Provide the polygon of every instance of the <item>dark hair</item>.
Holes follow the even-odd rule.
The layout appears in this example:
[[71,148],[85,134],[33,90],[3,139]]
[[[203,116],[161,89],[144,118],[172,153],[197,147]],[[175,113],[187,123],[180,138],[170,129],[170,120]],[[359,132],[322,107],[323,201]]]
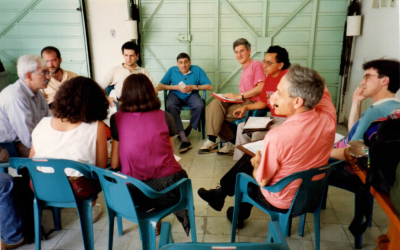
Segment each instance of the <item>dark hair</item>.
[[187,58],[190,62],[190,58],[188,54],[184,53],[180,53],[177,57],[177,61],[180,59],[182,59]]
[[50,46],[46,46],[48,47],[43,48],[41,52],[41,57],[45,51],[47,53],[51,52],[55,52],[57,56],[57,58],[61,58],[61,55],[59,49],[55,48],[57,47]]
[[319,103],[322,98],[325,87],[324,80],[320,74],[314,70],[295,64],[288,71],[285,76],[289,84],[288,88],[288,92],[291,97],[301,97],[304,101],[304,108],[308,109],[312,109]]
[[233,44],[233,49],[234,51],[237,46],[244,45],[247,50],[250,50],[251,48],[251,44],[244,38],[240,38],[236,40],[235,40]]
[[124,53],[124,49],[130,50],[134,50],[136,55],[140,53],[140,51],[139,47],[136,43],[132,42],[127,42],[121,47],[122,53],[122,54]]
[[366,70],[372,68],[376,70],[379,78],[387,77],[389,78],[389,82],[388,89],[390,92],[395,93],[399,90],[400,86],[400,63],[398,60],[380,59],[376,59],[378,60],[374,60],[364,63],[363,65],[363,69]]
[[142,74],[130,74],[124,81],[121,96],[119,100],[119,109],[123,112],[146,112],[154,110],[160,109],[161,105],[160,101],[156,94],[153,86],[149,79],[146,75]]
[[65,119],[72,123],[82,122],[89,123],[96,121],[103,120],[107,118],[109,103],[104,90],[92,79],[80,76],[71,79],[62,84],[56,94],[53,102],[51,108],[54,117],[58,118]]
[[267,53],[276,53],[276,59],[277,63],[284,63],[284,67],[281,69],[284,70],[290,67],[291,65],[289,58],[289,55],[286,49],[279,46],[270,46],[267,51]]

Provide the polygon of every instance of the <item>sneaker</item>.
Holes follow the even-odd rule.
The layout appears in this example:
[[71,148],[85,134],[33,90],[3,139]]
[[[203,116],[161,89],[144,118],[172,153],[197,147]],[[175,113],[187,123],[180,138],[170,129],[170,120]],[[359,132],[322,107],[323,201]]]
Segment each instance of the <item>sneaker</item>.
[[213,142],[209,140],[208,140],[204,142],[202,146],[198,151],[198,154],[202,154],[211,153],[218,151],[218,143]]
[[96,205],[92,207],[92,222],[95,223],[100,217],[102,213],[102,208],[100,204],[96,204]]
[[[227,218],[232,224],[232,222],[234,207],[232,206],[227,209]],[[239,229],[243,229],[244,227],[244,221],[239,218],[238,219],[237,224],[237,228]]]
[[228,141],[228,142],[223,143],[223,145],[221,149],[219,149],[217,154],[220,155],[233,155],[235,149],[235,145],[232,143]]
[[205,190],[204,188],[200,188],[198,191],[198,195],[210,205],[213,209],[217,211],[221,211],[224,205],[225,197],[221,199],[221,197],[218,197],[217,190],[221,188],[220,187],[216,187],[218,188],[216,189]]
[[179,152],[181,153],[185,152],[190,149],[192,148],[192,146],[190,142],[182,142],[181,147],[180,145]]

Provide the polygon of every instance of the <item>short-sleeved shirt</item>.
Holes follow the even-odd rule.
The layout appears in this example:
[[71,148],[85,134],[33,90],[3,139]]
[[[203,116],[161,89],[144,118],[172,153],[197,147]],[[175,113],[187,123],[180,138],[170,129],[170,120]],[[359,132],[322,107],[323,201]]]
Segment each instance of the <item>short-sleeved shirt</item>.
[[[277,91],[277,87],[282,77],[287,73],[289,69],[284,69],[286,70],[282,70],[276,77],[272,77],[271,75],[267,75],[263,88],[260,94],[260,101],[264,103],[266,103],[270,106],[269,98],[267,98],[267,96],[271,96],[273,93]],[[287,117],[275,114],[274,109],[271,108],[271,112],[270,110],[272,116],[283,117]]]
[[121,64],[121,65],[112,68],[108,73],[100,85],[102,88],[106,89],[108,86],[113,85],[116,92],[117,98],[120,98],[122,91],[123,83],[126,78],[127,77],[132,74],[141,74],[139,73],[146,75],[152,83],[155,88],[155,86],[154,82],[148,71],[144,68],[138,66],[138,65],[131,71],[130,71]]
[[76,73],[62,69],[59,70],[62,70],[63,74],[61,82],[56,79],[53,77],[51,77],[51,78],[47,87],[48,88],[46,88],[42,90],[46,99],[48,104],[52,103],[54,100],[55,95],[56,93],[59,89],[62,84],[66,81],[70,79],[78,76]]
[[[167,125],[169,132],[169,136],[172,137],[176,135],[177,133],[177,131],[175,123],[173,116],[169,113],[165,111],[164,110],[165,116],[165,121]],[[111,135],[111,136],[114,140],[119,141],[119,138],[118,131],[115,119],[115,114],[113,114],[110,119]]]
[[[249,64],[245,67],[244,68],[241,74],[240,79],[239,89],[240,93],[243,93],[251,90],[256,87],[259,82],[264,82],[266,77],[264,73],[263,67],[261,62],[256,60],[251,60]],[[259,95],[248,98],[249,100],[254,102],[259,101]]]
[[381,117],[387,117],[391,113],[393,109],[400,108],[400,100],[396,98],[385,98],[374,103],[371,107],[367,109],[357,123],[351,129],[348,136],[349,140],[363,140],[363,136],[366,131],[373,121]]
[[8,86],[0,92],[0,141],[13,141],[11,142],[21,141],[24,146],[31,149],[31,135],[33,130],[43,117],[51,116],[52,115],[50,111],[46,100],[42,92],[38,91],[35,93],[27,86],[25,82],[19,79],[15,83]]
[[[203,69],[195,65],[191,65],[189,73],[185,75],[179,71],[179,67],[175,66],[170,68],[164,76],[160,82],[165,85],[178,85],[181,81],[187,85],[211,85],[210,81]],[[171,90],[171,92],[178,96],[180,99],[185,100],[192,94],[198,94],[198,90],[195,90],[190,93],[183,93],[178,90]]]
[[[290,117],[281,125],[269,131],[265,137],[261,161],[256,176],[257,181],[269,180],[268,185],[273,185],[281,179],[294,173],[326,165],[330,155],[334,141],[336,128],[336,111],[327,88],[326,87],[323,96],[320,102],[312,110],[297,114]],[[266,199],[273,205],[278,208],[285,209],[289,209],[299,186],[302,180],[295,180],[289,184],[281,191],[277,193],[271,193],[262,188],[261,190]]]

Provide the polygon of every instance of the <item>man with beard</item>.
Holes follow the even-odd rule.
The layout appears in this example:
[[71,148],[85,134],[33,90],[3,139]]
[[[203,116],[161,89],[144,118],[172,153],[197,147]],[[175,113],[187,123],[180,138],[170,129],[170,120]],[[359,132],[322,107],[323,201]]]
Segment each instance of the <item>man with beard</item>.
[[[25,55],[18,58],[17,68],[19,79],[15,83],[8,86],[0,92],[0,142],[8,141],[13,142],[19,157],[28,157],[31,146],[31,134],[34,128],[44,116],[51,116],[44,94],[39,90],[46,88],[50,80],[50,73],[45,60],[36,55]],[[12,249],[24,244],[25,240],[22,232],[24,227],[19,209],[15,201],[15,195],[14,191],[16,187],[14,178],[8,174],[0,173],[0,223],[1,249]],[[9,157],[7,150],[0,146],[0,162],[7,162]],[[29,187],[29,179],[24,185]]]
[[56,93],[62,84],[66,81],[70,79],[78,76],[76,73],[62,69],[60,66],[62,60],[60,52],[56,47],[49,46],[42,49],[41,54],[42,58],[47,61],[47,66],[51,75],[51,77],[47,88],[42,90],[50,107]]

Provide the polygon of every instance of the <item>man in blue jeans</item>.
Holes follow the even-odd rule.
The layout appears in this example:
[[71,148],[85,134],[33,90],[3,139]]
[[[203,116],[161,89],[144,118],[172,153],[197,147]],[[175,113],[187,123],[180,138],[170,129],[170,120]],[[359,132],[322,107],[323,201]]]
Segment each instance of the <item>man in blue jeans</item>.
[[[169,91],[167,99],[167,110],[174,118],[179,137],[182,141],[179,152],[184,152],[193,147],[187,137],[190,133],[191,129],[197,129],[199,125],[202,112],[204,109],[204,104],[202,99],[199,94],[199,90],[213,90],[213,87],[204,70],[195,65],[191,65],[190,57],[185,53],[180,53],[177,58],[177,66],[171,67],[162,79],[157,87],[157,90]],[[190,125],[185,129],[183,129],[183,125],[180,117],[181,107],[186,105],[190,107],[191,112]]]
[[12,249],[24,244],[24,238],[22,232],[23,226],[20,214],[15,204],[13,192],[14,185],[13,181],[13,177],[9,175],[4,173],[0,173],[0,209],[2,216],[0,216],[0,224],[1,246],[1,250],[6,249]]

